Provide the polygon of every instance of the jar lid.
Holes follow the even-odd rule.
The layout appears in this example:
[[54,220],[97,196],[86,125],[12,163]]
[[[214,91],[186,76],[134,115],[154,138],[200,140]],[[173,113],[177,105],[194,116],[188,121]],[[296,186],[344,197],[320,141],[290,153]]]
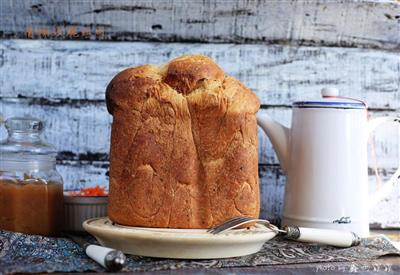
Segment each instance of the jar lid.
[[332,87],[328,87],[321,90],[321,99],[314,100],[310,101],[299,101],[293,103],[293,107],[300,108],[320,108],[341,109],[366,109],[367,107],[365,103],[361,100],[344,97],[339,96],[339,92],[338,89]]
[[43,131],[44,126],[43,122],[38,119],[30,117],[13,117],[8,119],[7,119],[5,123],[5,127],[10,131],[25,132],[35,132],[39,133]]
[[[36,118],[28,117],[13,117],[5,120],[5,126],[8,132],[8,138],[0,142],[0,153],[19,153],[37,155],[49,156],[54,157],[56,153],[55,148],[42,140],[40,135],[44,129],[44,123],[40,120]],[[0,156],[0,157],[4,157],[4,155]]]

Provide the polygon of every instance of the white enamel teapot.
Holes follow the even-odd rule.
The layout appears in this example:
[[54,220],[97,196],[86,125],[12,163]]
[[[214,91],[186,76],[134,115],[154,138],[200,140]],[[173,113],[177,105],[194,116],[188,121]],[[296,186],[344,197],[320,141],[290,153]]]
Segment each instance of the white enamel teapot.
[[379,191],[369,198],[368,189],[368,173],[367,144],[369,135],[378,125],[388,122],[397,123],[400,127],[400,117],[382,117],[368,120],[366,104],[361,101],[338,96],[338,90],[334,88],[324,88],[322,92],[322,99],[314,101],[293,102],[292,120],[290,129],[276,122],[266,115],[257,115],[258,123],[269,137],[276,152],[282,168],[287,177],[282,221],[282,225],[293,225],[307,227],[347,230],[357,233],[361,237],[369,236],[369,207],[387,195],[399,179],[400,175],[400,168]]

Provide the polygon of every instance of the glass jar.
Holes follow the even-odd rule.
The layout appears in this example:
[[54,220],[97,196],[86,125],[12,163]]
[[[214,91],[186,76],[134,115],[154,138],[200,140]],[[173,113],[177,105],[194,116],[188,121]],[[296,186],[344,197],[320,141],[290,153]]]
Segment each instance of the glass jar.
[[22,118],[17,117],[8,119],[4,124],[8,132],[8,137],[0,143],[0,229],[20,232],[30,234],[36,234],[49,236],[58,234],[62,230],[63,208],[63,183],[62,178],[56,170],[56,150],[50,145],[44,142],[40,136],[44,128],[43,124],[40,120],[33,118]]

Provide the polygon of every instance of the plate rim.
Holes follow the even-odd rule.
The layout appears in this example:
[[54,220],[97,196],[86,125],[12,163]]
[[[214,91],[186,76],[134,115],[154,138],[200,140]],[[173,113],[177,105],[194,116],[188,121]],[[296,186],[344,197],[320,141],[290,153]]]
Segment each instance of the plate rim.
[[91,224],[93,221],[109,219],[108,217],[100,217],[98,218],[92,218],[84,221],[82,225],[85,230],[91,234],[108,238],[113,237],[126,237],[138,239],[146,239],[169,242],[186,241],[209,241],[243,243],[256,243],[264,240],[267,241],[275,237],[278,233],[271,230],[262,230],[252,231],[244,229],[237,229],[238,231],[232,231],[222,234],[215,235],[207,233],[205,229],[181,229],[184,230],[199,230],[199,232],[174,232],[168,230],[178,230],[180,229],[160,228],[133,227],[131,228],[124,226],[120,227],[116,230],[110,227],[103,227]]

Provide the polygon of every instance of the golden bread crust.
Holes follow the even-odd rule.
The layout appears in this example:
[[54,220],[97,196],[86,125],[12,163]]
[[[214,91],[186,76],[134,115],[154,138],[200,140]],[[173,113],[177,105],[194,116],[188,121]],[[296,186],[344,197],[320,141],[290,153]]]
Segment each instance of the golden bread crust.
[[111,220],[122,225],[170,228],[209,228],[233,216],[242,215],[257,217],[259,213],[259,197],[256,112],[259,108],[259,101],[255,94],[235,79],[228,76],[208,57],[199,55],[180,57],[170,62],[164,68],[148,65],[128,69],[117,74],[107,87],[106,95],[108,111],[113,115],[110,161],[110,189],[108,214]]

